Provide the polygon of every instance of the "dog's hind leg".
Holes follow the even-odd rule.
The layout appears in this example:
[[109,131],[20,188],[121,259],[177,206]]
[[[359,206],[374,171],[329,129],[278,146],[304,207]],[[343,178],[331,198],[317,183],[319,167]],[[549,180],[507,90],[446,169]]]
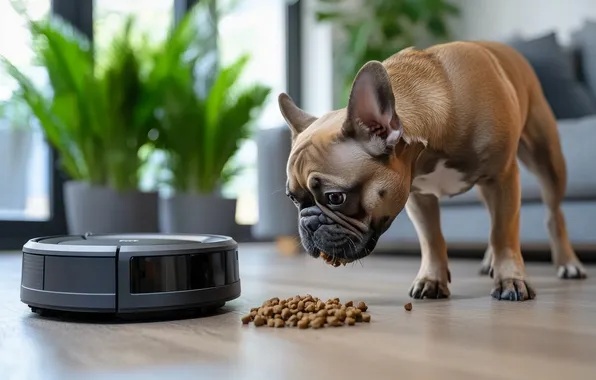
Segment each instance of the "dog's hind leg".
[[533,92],[527,121],[524,129],[518,149],[518,157],[527,168],[538,178],[541,188],[542,198],[547,210],[546,224],[550,238],[551,256],[553,263],[556,267],[558,277],[566,279],[579,279],[587,277],[585,270],[573,249],[568,236],[565,218],[561,206],[566,189],[567,175],[565,162],[561,146],[555,117],[541,92],[537,89]]

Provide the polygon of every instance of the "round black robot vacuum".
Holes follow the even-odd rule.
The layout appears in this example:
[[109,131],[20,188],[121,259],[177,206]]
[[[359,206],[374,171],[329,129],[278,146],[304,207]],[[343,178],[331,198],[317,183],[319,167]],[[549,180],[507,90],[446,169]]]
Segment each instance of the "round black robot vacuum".
[[111,315],[128,319],[156,316],[168,316],[183,313],[199,313],[213,311],[240,296],[241,291],[238,260],[238,243],[229,237],[216,235],[184,235],[144,234],[94,235],[89,233],[82,236],[56,236],[31,239],[22,248],[22,258],[21,301],[29,306],[33,312],[50,315],[66,313]]

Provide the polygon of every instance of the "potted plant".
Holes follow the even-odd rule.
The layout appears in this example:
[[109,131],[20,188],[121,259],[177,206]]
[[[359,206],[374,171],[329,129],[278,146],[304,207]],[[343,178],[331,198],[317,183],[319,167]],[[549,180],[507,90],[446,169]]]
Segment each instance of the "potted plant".
[[12,212],[23,213],[26,208],[27,194],[27,185],[31,152],[33,141],[33,118],[26,104],[21,101],[18,96],[14,95],[8,99],[0,102],[0,210]]
[[[259,84],[243,86],[238,82],[248,62],[249,56],[242,56],[230,65],[224,66],[219,65],[212,70],[185,69],[176,71],[180,74],[170,78],[163,86],[165,94],[160,130],[157,145],[165,154],[164,168],[168,174],[167,182],[168,187],[160,199],[160,227],[164,233],[208,233],[232,235],[235,227],[236,200],[222,197],[221,187],[237,172],[238,167],[234,167],[232,159],[243,141],[250,136],[254,121],[270,93],[270,89]],[[190,35],[200,35],[197,24],[190,22],[182,25],[190,30]]]
[[139,174],[145,160],[138,154],[142,147],[151,144],[150,132],[157,129],[156,97],[143,64],[146,54],[131,42],[132,21],[128,23],[107,51],[95,52],[103,58],[99,65],[89,40],[57,16],[39,21],[28,20],[28,25],[33,41],[34,54],[38,65],[47,70],[50,92],[42,91],[17,67],[4,57],[0,62],[18,84],[18,95],[29,108],[42,127],[46,139],[58,152],[61,167],[69,179],[64,188],[65,204],[69,233],[154,232],[158,230],[157,213],[157,193],[141,191],[139,187]]

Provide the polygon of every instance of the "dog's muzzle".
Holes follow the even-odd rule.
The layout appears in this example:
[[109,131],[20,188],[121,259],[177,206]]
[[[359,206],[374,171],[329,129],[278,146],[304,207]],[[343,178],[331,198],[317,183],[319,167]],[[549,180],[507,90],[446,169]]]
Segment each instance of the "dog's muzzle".
[[354,261],[366,257],[375,248],[378,237],[374,232],[372,228],[368,228],[367,231],[360,232],[357,227],[344,226],[333,219],[317,206],[313,206],[302,209],[299,214],[299,230],[303,246],[312,257],[319,257],[321,252],[325,252],[329,256],[340,259],[346,262]]

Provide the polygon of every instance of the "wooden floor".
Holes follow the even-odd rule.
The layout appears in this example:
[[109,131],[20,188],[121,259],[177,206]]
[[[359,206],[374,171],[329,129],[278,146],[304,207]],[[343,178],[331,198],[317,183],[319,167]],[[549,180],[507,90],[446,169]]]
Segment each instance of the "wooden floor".
[[[124,379],[364,379],[450,379],[460,380],[507,379],[596,379],[596,268],[589,268],[590,279],[582,282],[564,282],[555,278],[553,269],[547,265],[531,264],[528,270],[538,294],[537,300],[524,303],[514,303],[492,300],[489,296],[491,280],[476,275],[479,262],[455,261],[451,263],[452,282],[450,300],[413,302],[413,310],[407,313],[402,306],[408,301],[407,290],[418,268],[418,260],[384,257],[370,257],[357,264],[343,268],[328,267],[320,261],[304,257],[290,258],[276,255],[268,245],[244,246],[240,249],[242,297],[227,304],[221,315],[178,321],[126,324],[76,323],[41,319],[19,301],[20,259],[18,254],[0,254],[0,376],[1,380]],[[308,293],[323,298],[362,300],[370,305],[371,323],[348,327],[310,330],[258,328],[240,325],[240,317],[254,305],[274,296],[286,297]]]

